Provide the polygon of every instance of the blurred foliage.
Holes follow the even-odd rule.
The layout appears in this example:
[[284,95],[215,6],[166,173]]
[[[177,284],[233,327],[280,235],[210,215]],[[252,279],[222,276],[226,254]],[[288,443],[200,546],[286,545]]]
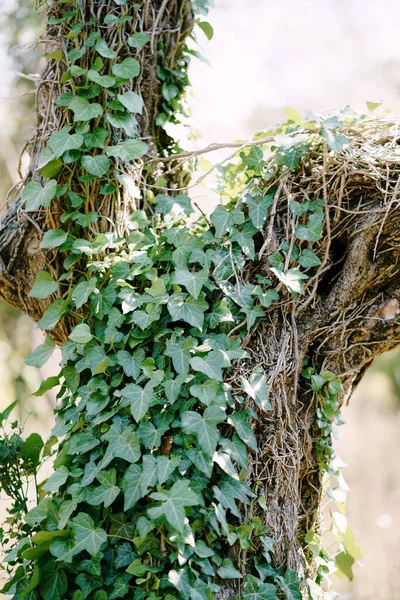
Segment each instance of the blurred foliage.
[[384,374],[389,379],[394,399],[395,399],[397,403],[396,406],[397,410],[400,409],[400,347],[390,352],[384,354],[374,361],[371,371],[371,375],[377,373]]
[[14,76],[14,81],[6,96],[0,100],[0,190],[1,206],[8,190],[18,179],[18,164],[20,154],[25,142],[30,136],[30,129],[33,123],[33,115],[35,100],[35,76],[40,70],[41,47],[37,43],[37,37],[42,32],[45,21],[43,12],[34,10],[35,6],[35,0],[8,0],[0,3],[0,28],[3,43],[12,62],[12,69]]

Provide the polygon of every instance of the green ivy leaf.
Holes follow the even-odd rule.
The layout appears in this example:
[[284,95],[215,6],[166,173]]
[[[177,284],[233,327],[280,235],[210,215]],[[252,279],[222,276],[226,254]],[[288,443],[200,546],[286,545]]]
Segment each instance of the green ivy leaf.
[[58,158],[62,156],[66,151],[71,150],[77,150],[81,148],[83,144],[83,135],[75,133],[76,134],[70,134],[69,132],[71,128],[70,126],[66,126],[59,131],[52,134],[49,139],[47,143],[48,147],[53,151],[55,157]]
[[216,237],[222,237],[225,233],[233,231],[234,225],[243,224],[245,219],[244,215],[242,211],[238,209],[228,210],[223,206],[219,204],[210,216],[210,219],[216,230]]
[[173,278],[173,282],[180,285],[184,285],[189,293],[197,300],[203,287],[208,281],[208,271],[204,269],[197,271],[190,271],[187,269],[181,268],[177,268],[174,274]]
[[57,188],[57,180],[52,180],[43,186],[38,181],[29,181],[24,188],[22,195],[22,200],[25,204],[27,211],[34,211],[38,210],[42,207],[46,207],[50,205],[52,199],[55,197]]
[[47,519],[49,512],[53,506],[50,498],[45,498],[36,506],[27,513],[25,514],[24,519],[29,527],[36,527],[46,519]]
[[102,57],[110,59],[113,59],[117,57],[117,52],[111,49],[103,39],[100,39],[96,42],[95,49]]
[[298,225],[296,228],[296,235],[297,239],[311,242],[315,242],[319,240],[322,236],[322,226],[324,217],[322,213],[315,213],[310,215],[308,219],[307,225]]
[[146,44],[150,41],[150,37],[146,34],[142,32],[136,32],[134,35],[128,38],[128,45],[133,48],[140,49]]
[[194,370],[203,373],[212,379],[218,381],[222,381],[223,377],[222,378],[223,357],[222,353],[218,351],[210,351],[204,359],[200,357],[195,357],[190,360],[190,364]]
[[49,230],[45,232],[45,233],[42,239],[40,248],[45,249],[54,249],[62,245],[67,241],[68,237],[68,231],[58,230]]
[[66,574],[55,561],[48,561],[40,568],[40,593],[44,600],[61,600],[66,592],[68,587],[68,582]]
[[238,579],[244,577],[235,567],[233,563],[230,559],[224,559],[221,566],[217,571],[217,573],[221,578],[226,579]]
[[89,173],[97,177],[101,177],[106,174],[109,170],[110,166],[110,160],[106,156],[102,155],[91,156],[89,155],[85,155],[81,157],[81,164],[85,169]]
[[106,152],[108,156],[113,156],[118,157],[127,162],[131,161],[136,160],[141,157],[146,153],[148,148],[147,144],[139,140],[132,139],[115,146],[111,146],[107,148]]
[[310,268],[315,266],[319,266],[321,264],[321,260],[319,258],[311,249],[305,248],[304,248],[301,255],[297,260],[298,263],[305,268]]
[[93,277],[87,281],[83,281],[76,285],[72,292],[72,298],[77,309],[81,308],[88,300],[90,296],[96,289],[97,282],[96,278]]
[[182,320],[187,322],[194,327],[202,329],[204,322],[204,313],[208,306],[207,302],[203,300],[190,297],[187,299],[187,294],[173,294],[169,299],[167,305],[168,310],[173,320]]
[[40,271],[37,275],[34,284],[29,293],[29,297],[41,299],[44,299],[58,291],[58,282],[55,282],[49,272],[44,271]]
[[286,596],[287,600],[302,600],[302,595],[300,589],[300,580],[292,569],[287,569],[284,579],[282,576],[277,576],[276,580],[279,586]]
[[84,134],[84,142],[86,147],[90,149],[94,148],[98,148],[103,149],[106,141],[109,136],[108,130],[103,128],[95,128],[92,132]]
[[97,118],[101,116],[103,112],[102,106],[97,103],[91,103],[86,99],[77,95],[69,104],[69,108],[73,111],[74,115],[74,121],[89,121],[92,119]]
[[116,95],[118,99],[121,103],[129,112],[134,113],[142,114],[143,108],[143,98],[136,93],[132,91],[128,91],[124,93]]
[[133,464],[126,470],[122,483],[122,488],[124,492],[124,511],[126,511],[133,507],[146,493],[142,489],[142,469],[139,465]]
[[88,325],[84,323],[81,323],[74,327],[68,338],[77,343],[82,344],[86,344],[92,340],[93,336]]
[[58,298],[47,308],[44,314],[38,323],[38,327],[42,329],[49,330],[53,329],[55,326],[66,313],[68,306],[68,302],[60,298]]
[[243,588],[243,600],[278,600],[277,591],[275,586],[269,583],[264,583],[259,579],[253,576],[249,575],[246,578],[244,587]]
[[248,207],[249,213],[250,218],[253,225],[256,229],[261,229],[268,215],[270,207],[273,205],[274,199],[274,195],[266,195],[261,198],[254,198],[248,195],[246,199],[246,203]]
[[182,428],[187,433],[192,433],[197,436],[201,449],[205,451],[208,455],[212,456],[215,450],[219,436],[217,425],[225,421],[226,417],[225,413],[216,405],[212,405],[207,407],[202,415],[193,411],[188,411],[182,415]]
[[138,430],[139,435],[145,448],[151,449],[160,447],[162,434],[161,434],[160,430],[156,429],[154,425],[149,421],[140,423]]
[[122,429],[120,423],[113,423],[108,431],[103,435],[102,439],[108,441],[109,445],[107,450],[107,454],[127,461],[131,463],[137,462],[141,456],[140,443],[139,436],[132,426],[128,426]]
[[107,89],[115,85],[117,80],[113,77],[108,75],[101,75],[96,71],[92,69],[91,68],[88,72],[88,79],[93,82],[96,83],[102,87]]
[[251,223],[245,223],[241,230],[234,228],[232,231],[230,238],[231,240],[236,242],[243,250],[246,256],[247,256],[253,260],[255,258],[254,235],[256,232],[256,230]]
[[210,40],[212,39],[214,34],[214,30],[212,26],[208,22],[204,21],[198,21],[197,24],[204,33],[209,41]]
[[96,555],[100,550],[103,544],[107,543],[107,534],[102,528],[96,528],[93,519],[88,514],[80,512],[71,522],[71,527],[75,532],[75,544],[68,552],[64,554],[62,558],[64,562],[68,562],[70,558],[84,551],[86,551],[92,556]]
[[215,381],[208,379],[200,384],[195,384],[190,387],[190,391],[191,395],[197,398],[204,404],[208,406],[216,399],[218,393],[221,389],[220,385]]
[[130,57],[125,59],[120,63],[114,63],[112,66],[112,71],[114,75],[123,79],[130,79],[136,77],[140,72],[140,63],[135,59]]
[[174,483],[171,489],[152,493],[150,496],[154,500],[163,502],[162,504],[148,510],[149,519],[157,519],[164,516],[170,525],[178,531],[183,532],[185,517],[185,506],[195,506],[199,504],[200,500],[196,493],[189,487],[189,481],[180,480]]
[[131,403],[131,413],[135,421],[138,422],[144,417],[148,410],[152,399],[153,389],[148,383],[143,389],[141,386],[130,383],[121,390],[121,395],[129,399]]
[[169,343],[166,347],[164,354],[172,358],[173,365],[176,372],[181,375],[186,375],[189,371],[189,363],[191,355],[189,350],[193,347],[193,342],[192,338],[188,338],[180,344],[176,343]]
[[87,432],[88,433],[74,433],[68,441],[68,445],[66,453],[71,455],[79,453],[82,454],[88,452],[99,445],[100,441],[91,433]]
[[102,472],[97,475],[97,479],[101,485],[91,490],[87,502],[92,505],[96,506],[103,503],[105,508],[109,507],[117,498],[121,490],[116,484],[116,470],[113,468],[106,472]]
[[233,413],[229,415],[228,419],[228,423],[233,425],[238,435],[250,448],[256,452],[258,451],[257,442],[254,433],[249,423],[249,415],[244,411],[239,411]]
[[54,340],[47,336],[44,342],[35,349],[27,358],[25,362],[28,366],[32,366],[40,368],[45,364],[53,353],[55,349],[56,345]]
[[49,492],[55,492],[67,481],[69,474],[67,467],[61,466],[60,468],[56,469],[46,482],[42,485],[42,489]]

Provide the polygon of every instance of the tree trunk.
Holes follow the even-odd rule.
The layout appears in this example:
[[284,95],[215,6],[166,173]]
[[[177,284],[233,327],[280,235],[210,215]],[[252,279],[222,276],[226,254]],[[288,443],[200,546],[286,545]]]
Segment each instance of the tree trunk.
[[[250,452],[247,482],[265,497],[265,505],[257,504],[251,510],[268,526],[275,541],[273,565],[282,572],[292,568],[302,579],[315,575],[315,566],[305,540],[307,532],[318,529],[322,482],[320,443],[322,436],[316,397],[303,374],[305,358],[317,374],[329,371],[342,380],[345,392],[339,392],[340,401],[349,396],[374,357],[398,344],[400,337],[399,311],[400,289],[398,232],[400,227],[397,196],[397,174],[394,168],[385,181],[372,169],[346,171],[347,158],[330,158],[325,144],[323,152],[294,174],[283,171],[277,178],[279,185],[267,224],[256,240],[257,258],[246,263],[243,280],[252,283],[259,276],[276,279],[268,257],[286,242],[293,249],[295,218],[288,210],[288,201],[304,198],[310,178],[326,204],[324,234],[316,251],[322,262],[307,282],[305,295],[291,295],[281,289],[281,299],[268,308],[267,315],[253,327],[242,342],[251,360],[238,361],[227,380],[235,389],[241,376],[248,380],[255,369],[262,369],[268,382],[272,411],[263,411],[250,400],[249,405],[259,417],[252,424],[258,445],[258,452]],[[119,59],[134,56],[141,62],[141,75],[130,83],[123,83],[120,92],[132,89],[142,96],[145,108],[138,120],[137,137],[148,144],[147,156],[128,163],[113,157],[113,165],[130,178],[130,186],[121,186],[121,179],[115,179],[117,191],[100,195],[97,181],[83,182],[66,168],[58,176],[59,185],[72,180],[72,192],[89,197],[90,209],[99,213],[101,219],[92,226],[91,234],[109,231],[110,221],[124,237],[128,215],[140,208],[154,215],[150,191],[163,176],[170,191],[183,189],[187,178],[182,168],[166,169],[162,160],[174,151],[173,142],[161,127],[160,113],[165,114],[165,73],[178,70],[182,75],[175,80],[178,98],[184,87],[187,56],[182,49],[195,21],[189,0],[141,2],[141,12],[117,27],[109,23],[100,31],[110,50],[119,50]],[[57,22],[71,5],[48,0],[48,12],[51,22],[45,36],[49,58],[38,88],[36,129],[28,148],[31,158],[29,173],[17,189],[0,227],[0,294],[8,302],[39,322],[51,300],[28,297],[38,272],[46,269],[57,280],[63,272],[64,253],[39,248],[44,231],[63,227],[59,215],[71,207],[58,198],[46,209],[27,211],[20,196],[28,180],[40,180],[39,156],[51,134],[72,122],[71,114],[55,99],[71,89],[71,79],[63,75],[68,67],[51,53],[60,51],[63,59],[76,47],[69,23]],[[82,0],[78,6],[85,24],[84,39],[100,30],[90,19],[103,20],[111,4],[100,0]],[[78,314],[61,320],[49,333],[59,343],[65,343]],[[242,575],[254,574],[250,554],[235,548],[227,550],[232,558],[240,558]],[[234,578],[215,595],[219,600],[232,599],[241,591]],[[151,41],[138,50],[127,44],[127,39],[137,31],[148,32]],[[390,144],[393,134],[383,125],[377,136],[377,145]],[[129,136],[109,120],[109,137],[124,140]],[[117,17],[129,13],[130,8],[123,4],[112,8]],[[87,52],[74,65],[88,69]],[[139,206],[135,186],[148,201]],[[361,148],[363,142],[354,137],[354,145]],[[243,508],[242,523],[249,517]],[[69,293],[60,291],[60,297],[66,298]]]

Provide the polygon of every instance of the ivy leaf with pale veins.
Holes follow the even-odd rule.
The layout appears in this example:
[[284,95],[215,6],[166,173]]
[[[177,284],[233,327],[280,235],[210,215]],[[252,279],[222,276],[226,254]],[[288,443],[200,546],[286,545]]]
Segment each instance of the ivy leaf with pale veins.
[[201,299],[196,299],[192,297],[187,298],[187,294],[173,294],[169,299],[167,305],[168,310],[173,320],[177,321],[179,320],[183,320],[187,322],[191,325],[200,329],[202,329],[204,322],[204,313],[208,307],[208,303]]
[[256,232],[256,230],[251,223],[245,223],[241,230],[234,228],[231,235],[231,240],[239,244],[243,251],[245,255],[253,260],[255,257],[254,235]]
[[72,150],[76,150],[80,149],[83,145],[84,138],[82,134],[70,134],[69,132],[71,128],[70,126],[66,126],[59,131],[52,134],[49,139],[47,143],[48,147],[53,151],[55,158],[59,158],[67,151]]
[[245,219],[244,213],[238,209],[229,210],[223,206],[219,204],[216,208],[211,215],[210,219],[216,230],[217,237],[222,237],[226,233],[232,231],[235,225],[243,224]]
[[277,576],[276,580],[279,586],[286,596],[287,600],[302,600],[302,595],[300,589],[300,580],[295,572],[291,569],[287,569],[284,579],[282,576]]
[[135,421],[138,422],[143,418],[149,409],[153,393],[153,387],[148,384],[144,387],[131,383],[124,387],[121,391],[121,395],[129,399],[131,404],[131,413]]
[[101,485],[91,490],[87,502],[92,505],[104,504],[105,508],[109,507],[116,499],[120,492],[120,488],[116,484],[116,470],[113,468],[108,471],[97,474],[97,479]]
[[43,186],[37,181],[29,181],[24,188],[22,195],[22,200],[25,204],[27,211],[35,211],[43,207],[48,207],[56,194],[57,188],[57,181],[53,179]]
[[59,467],[61,468],[56,469],[45,483],[41,487],[45,490],[51,492],[57,491],[63,484],[67,481],[69,473],[68,469],[64,466]]
[[256,452],[258,450],[257,443],[254,433],[249,423],[249,415],[244,411],[239,411],[233,413],[229,415],[228,419],[228,423],[234,426],[236,431],[238,435],[250,448]]
[[77,343],[81,344],[85,344],[91,341],[93,337],[89,327],[86,323],[81,323],[75,327],[69,335],[69,339]]
[[167,344],[165,351],[165,355],[172,358],[173,365],[176,372],[180,375],[187,375],[189,368],[189,363],[191,355],[190,350],[193,346],[193,339],[189,337],[184,340],[183,343],[171,343]]
[[66,592],[68,587],[68,580],[66,574],[55,561],[48,560],[40,569],[40,594],[44,600],[61,600]]
[[274,197],[273,195],[266,195],[261,198],[253,198],[252,196],[248,195],[246,199],[246,203],[248,207],[250,219],[253,225],[257,229],[261,229],[263,226],[266,218],[267,218],[270,207],[273,205]]
[[179,531],[183,532],[185,517],[185,506],[195,506],[201,503],[198,496],[189,486],[189,481],[181,480],[174,483],[171,489],[152,493],[150,497],[154,500],[163,502],[160,506],[153,507],[148,510],[148,514],[151,519],[156,519],[164,516],[170,525]]
[[173,277],[173,282],[180,285],[184,285],[189,293],[197,300],[203,287],[208,281],[208,271],[204,269],[197,271],[190,271],[187,269],[178,267],[176,270]]
[[124,475],[122,482],[122,488],[124,492],[124,511],[126,511],[133,507],[139,499],[140,499],[144,496],[145,492],[142,491],[141,481],[142,475],[142,469],[139,465],[133,464],[127,469]]
[[84,134],[84,141],[86,148],[92,149],[93,148],[98,148],[103,149],[106,141],[109,136],[108,130],[104,128],[97,128],[89,133]]
[[80,512],[71,522],[71,527],[75,532],[75,537],[74,546],[67,553],[63,555],[63,561],[68,562],[69,559],[85,550],[92,556],[98,553],[103,544],[107,543],[107,534],[102,528],[96,528],[93,519],[88,514]]
[[246,576],[246,581],[243,588],[243,600],[278,600],[276,587],[272,584],[268,583],[264,583],[259,579],[251,575]]
[[81,308],[88,300],[91,294],[95,291],[97,282],[96,278],[93,277],[87,281],[83,281],[79,283],[75,287],[72,292],[72,298],[75,304],[76,308]]
[[182,417],[182,428],[187,433],[192,433],[196,435],[198,439],[199,445],[208,455],[213,456],[219,437],[219,432],[216,426],[226,420],[226,414],[216,405],[211,405],[205,409],[204,413],[202,414],[192,411],[185,412]]
[[118,423],[113,423],[108,431],[102,436],[102,440],[108,441],[109,445],[107,449],[107,454],[111,453],[116,458],[120,458],[132,463],[137,462],[141,456],[139,434],[130,426],[123,428],[120,422]]
[[204,359],[200,357],[195,357],[190,360],[190,364],[194,370],[203,373],[209,377],[213,380],[222,381],[223,377],[222,378],[223,355],[218,351],[214,351],[209,352]]

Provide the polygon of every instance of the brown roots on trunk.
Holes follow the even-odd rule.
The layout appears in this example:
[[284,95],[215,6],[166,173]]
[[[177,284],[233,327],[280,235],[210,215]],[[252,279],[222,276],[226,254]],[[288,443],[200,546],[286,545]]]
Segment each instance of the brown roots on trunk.
[[[284,241],[294,244],[294,215],[288,211],[288,202],[324,199],[326,204],[324,237],[316,244],[310,244],[321,260],[321,264],[305,286],[305,295],[294,299],[281,294],[281,302],[270,308],[266,317],[246,338],[245,346],[252,359],[239,363],[229,382],[237,387],[239,375],[249,378],[255,367],[262,367],[267,376],[272,411],[260,412],[253,426],[260,452],[251,454],[248,482],[262,490],[266,500],[267,511],[255,511],[270,528],[270,534],[275,540],[274,565],[281,569],[292,568],[303,578],[315,574],[315,568],[304,538],[309,530],[319,531],[322,475],[315,448],[322,433],[317,424],[315,395],[301,374],[304,358],[319,373],[329,370],[342,379],[345,392],[341,396],[341,403],[348,399],[364,373],[377,355],[393,348],[400,343],[400,253],[399,168],[392,155],[395,128],[393,123],[377,120],[371,129],[371,122],[356,132],[347,132],[354,152],[333,156],[324,151],[310,159],[298,173],[281,171],[271,183],[280,190],[270,221],[259,242],[260,260],[251,264],[244,279],[252,282],[257,273],[274,279],[266,256],[278,250]],[[380,150],[384,158],[380,161],[371,159]]]

